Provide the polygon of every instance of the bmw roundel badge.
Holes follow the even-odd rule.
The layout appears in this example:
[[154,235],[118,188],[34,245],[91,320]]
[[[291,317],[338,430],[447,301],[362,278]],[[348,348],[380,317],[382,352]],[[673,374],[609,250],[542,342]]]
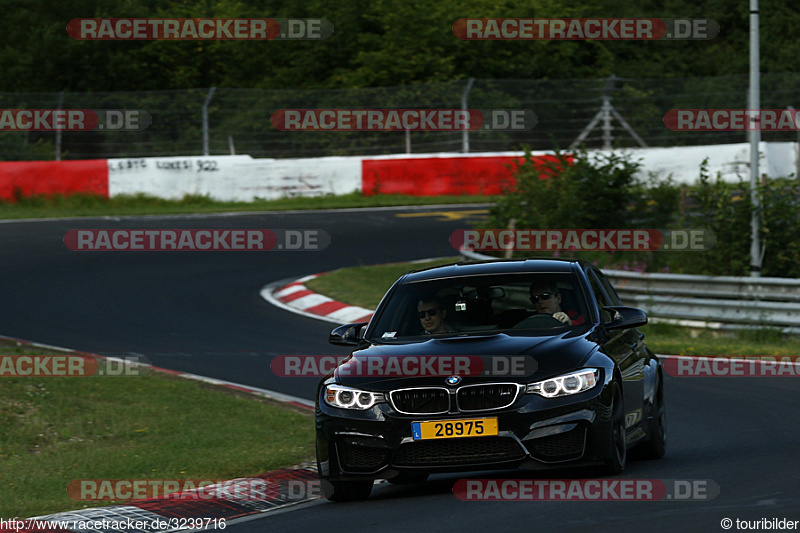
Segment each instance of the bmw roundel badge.
[[457,384],[461,383],[462,379],[459,375],[454,375],[447,378],[446,379],[446,384],[452,386],[459,385]]

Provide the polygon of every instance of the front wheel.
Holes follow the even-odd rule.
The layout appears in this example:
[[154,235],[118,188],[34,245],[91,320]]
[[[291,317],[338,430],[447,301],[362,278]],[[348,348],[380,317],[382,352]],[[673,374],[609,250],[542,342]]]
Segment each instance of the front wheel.
[[620,390],[616,387],[612,407],[612,426],[609,432],[610,446],[611,449],[610,456],[605,462],[603,472],[610,475],[615,475],[621,473],[626,466],[627,450],[624,405]]
[[320,478],[320,485],[323,494],[328,500],[340,502],[345,501],[353,501],[364,500],[368,498],[371,492],[373,484],[373,480],[342,481],[332,481],[324,478]]

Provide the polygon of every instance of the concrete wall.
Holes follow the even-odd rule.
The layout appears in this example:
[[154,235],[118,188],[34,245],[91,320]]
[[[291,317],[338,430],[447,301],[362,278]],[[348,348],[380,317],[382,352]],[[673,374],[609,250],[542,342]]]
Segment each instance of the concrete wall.
[[[432,196],[448,194],[498,194],[511,179],[511,168],[520,162],[522,154],[517,152],[466,154],[457,153],[308,158],[302,159],[254,159],[247,155],[231,156],[138,158],[83,161],[0,162],[0,198],[11,198],[15,188],[26,194],[48,194],[84,191],[111,196],[141,193],[169,199],[178,199],[187,194],[208,195],[214,199],[226,201],[249,201],[256,198],[309,197],[358,191],[365,194],[394,193]],[[727,145],[634,149],[624,151],[642,163],[642,177],[652,172],[662,179],[669,175],[678,183],[692,184],[698,179],[700,163],[708,157],[710,174],[714,176],[719,172],[726,181],[749,180],[749,144],[743,143]],[[772,177],[787,176],[797,172],[798,158],[797,143],[760,143],[761,173]],[[538,160],[548,159],[547,152],[534,153]]]

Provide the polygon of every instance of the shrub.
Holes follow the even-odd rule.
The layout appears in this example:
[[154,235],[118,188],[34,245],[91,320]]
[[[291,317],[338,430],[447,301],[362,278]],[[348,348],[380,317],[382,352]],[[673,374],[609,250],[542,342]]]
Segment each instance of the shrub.
[[[549,255],[581,258],[611,268],[698,274],[749,276],[752,204],[749,183],[725,183],[719,174],[712,180],[705,160],[701,165],[697,183],[683,192],[670,177],[664,179],[651,175],[644,182],[636,179],[639,164],[626,155],[578,152],[571,156],[557,151],[555,161],[543,164],[535,161],[527,148],[524,161],[515,171],[515,182],[490,210],[487,228],[507,228],[513,218],[517,229],[627,229],[631,228],[709,230],[716,236],[716,245],[707,251],[599,252],[534,252],[538,256]],[[763,257],[762,276],[800,277],[800,187],[795,179],[777,178],[758,186],[757,193],[761,206],[760,232]],[[519,256],[530,256],[531,252],[518,252]]]

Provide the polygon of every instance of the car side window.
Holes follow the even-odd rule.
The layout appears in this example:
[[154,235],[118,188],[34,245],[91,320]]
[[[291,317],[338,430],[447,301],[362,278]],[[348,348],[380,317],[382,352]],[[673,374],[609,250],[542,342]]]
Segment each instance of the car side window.
[[602,282],[598,278],[594,270],[589,270],[587,273],[590,283],[590,285],[595,296],[601,315],[602,322],[607,322],[611,320],[611,313],[603,309],[604,306],[616,305],[610,301],[603,288]]
[[617,293],[614,288],[603,273],[599,271],[593,271],[594,275],[595,273],[605,289],[607,294],[612,302],[612,305],[622,306],[623,304]]

